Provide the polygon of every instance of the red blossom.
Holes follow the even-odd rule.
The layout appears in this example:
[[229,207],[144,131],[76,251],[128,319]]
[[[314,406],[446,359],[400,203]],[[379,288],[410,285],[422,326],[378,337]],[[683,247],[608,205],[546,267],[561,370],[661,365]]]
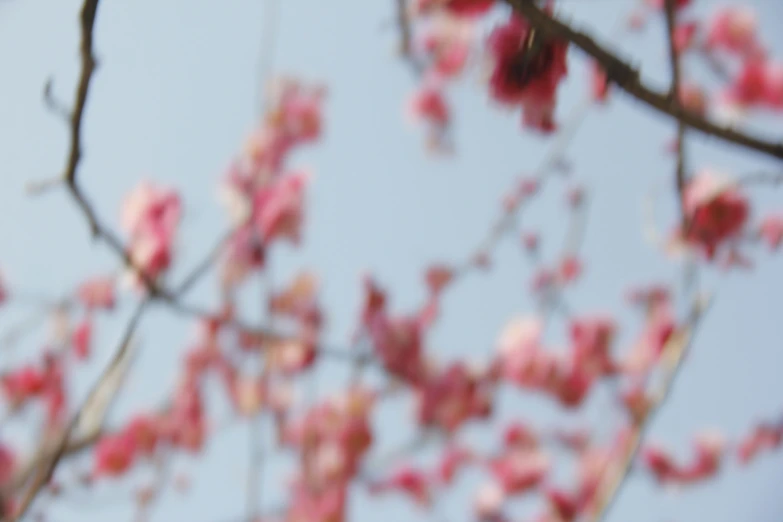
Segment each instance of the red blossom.
[[575,365],[584,370],[598,376],[612,375],[617,369],[611,357],[610,349],[615,336],[616,324],[610,317],[583,317],[572,320],[570,327],[570,337]]
[[77,289],[77,296],[84,306],[89,309],[101,309],[110,310],[114,308],[116,300],[115,293],[115,279],[112,277],[96,277],[83,282]]
[[550,460],[548,456],[536,450],[509,450],[489,463],[490,470],[504,492],[509,495],[522,494],[539,486],[546,477],[550,469]]
[[389,373],[414,384],[420,383],[424,377],[425,373],[423,354],[423,331],[422,326],[417,318],[405,317],[389,318],[384,315],[380,315],[375,318],[370,326],[370,335],[372,339],[375,353]]
[[600,103],[603,103],[607,101],[609,90],[609,85],[608,78],[605,71],[599,63],[594,60],[590,62],[590,70],[589,68],[590,75],[592,94],[594,100]]
[[506,23],[495,28],[488,39],[487,47],[494,63],[489,85],[491,96],[498,102],[509,105],[523,107],[523,120],[525,125],[547,133],[555,130],[554,113],[556,102],[557,87],[567,73],[566,59],[568,43],[560,40],[541,40],[531,37],[529,22],[512,13]]
[[72,334],[71,341],[76,358],[80,360],[84,360],[88,358],[90,354],[90,350],[93,331],[92,322],[91,318],[87,318],[76,326]]
[[748,201],[739,190],[710,171],[703,171],[693,177],[686,187],[684,197],[684,204],[687,220],[684,231],[679,232],[686,242],[698,248],[709,259],[713,259],[719,247],[737,237],[743,229],[750,213]]
[[767,245],[769,249],[774,251],[778,249],[783,241],[783,215],[777,214],[774,214],[764,217],[759,226],[759,235]]
[[17,458],[14,452],[7,445],[0,443],[0,485],[9,481],[12,477],[17,468]]
[[469,419],[486,417],[490,413],[491,407],[491,390],[488,382],[484,382],[485,376],[469,370],[464,364],[457,362],[444,369],[433,373],[419,385],[417,392],[418,404],[418,421],[427,426],[436,426],[449,433],[453,432]]
[[444,265],[434,265],[428,269],[425,275],[425,278],[429,291],[434,294],[438,294],[444,290],[455,277],[455,273],[453,269]]
[[304,217],[304,192],[309,180],[309,176],[302,172],[295,172],[282,177],[269,185],[263,186],[255,193],[253,201],[254,222],[260,237],[264,244],[269,244],[272,240],[280,238],[286,239],[296,244],[300,241]]
[[727,6],[717,11],[712,18],[708,26],[706,43],[709,48],[724,50],[745,56],[756,55],[762,52],[757,39],[757,18],[752,9],[746,6]]
[[136,455],[136,446],[135,441],[123,433],[104,436],[99,440],[95,448],[94,457],[94,473],[96,477],[116,477],[124,474],[130,469],[134,462]]
[[747,464],[753,461],[761,451],[778,449],[783,441],[783,429],[780,425],[766,424],[759,424],[745,437],[740,441],[736,450],[740,463]]
[[459,471],[468,464],[474,461],[476,457],[471,451],[459,446],[449,445],[443,452],[440,458],[436,471],[436,476],[439,482],[444,485],[450,485]]
[[392,490],[396,490],[404,493],[408,495],[418,504],[422,506],[429,506],[432,498],[431,482],[424,472],[408,466],[404,466],[395,470],[389,478],[374,484],[372,491],[378,493]]

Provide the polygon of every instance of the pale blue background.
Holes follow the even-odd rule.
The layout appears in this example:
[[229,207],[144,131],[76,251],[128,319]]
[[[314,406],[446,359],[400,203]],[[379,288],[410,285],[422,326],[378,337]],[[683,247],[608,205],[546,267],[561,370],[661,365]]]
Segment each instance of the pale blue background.
[[[546,150],[546,141],[519,130],[518,117],[491,107],[475,74],[451,92],[456,110],[456,158],[435,160],[424,152],[420,132],[405,122],[401,108],[414,83],[409,71],[394,55],[393,0],[343,1],[287,0],[280,3],[275,61],[281,70],[326,82],[330,89],[324,141],[294,156],[293,165],[312,166],[315,172],[304,248],[275,252],[274,279],[284,281],[300,267],[316,267],[324,283],[323,300],[329,315],[329,340],[345,346],[360,301],[360,272],[369,269],[392,291],[394,309],[407,312],[422,303],[422,270],[430,261],[459,261],[476,245],[499,210],[499,198],[521,172],[532,170]],[[182,189],[187,211],[176,274],[181,275],[219,236],[227,223],[214,195],[218,178],[256,120],[260,32],[264,25],[262,1],[103,1],[97,22],[96,45],[101,64],[94,81],[84,127],[85,155],[79,178],[102,217],[116,226],[120,198],[145,175]],[[41,91],[47,77],[54,74],[56,94],[70,102],[77,71],[77,1],[7,0],[0,5],[0,266],[17,290],[56,296],[90,274],[115,269],[115,261],[103,246],[90,246],[83,218],[60,190],[37,199],[24,195],[26,182],[55,176],[63,166],[67,137],[64,126],[43,107]],[[641,204],[651,189],[672,186],[673,161],[661,151],[674,132],[672,124],[618,93],[606,108],[594,110],[568,151],[575,178],[591,192],[590,221],[584,248],[587,274],[567,296],[571,307],[580,312],[608,310],[621,314],[624,342],[634,335],[637,323],[621,299],[628,285],[676,278],[676,265],[662,259],[643,238]],[[734,437],[757,419],[779,415],[783,403],[781,328],[781,259],[758,251],[755,271],[705,279],[718,296],[669,404],[656,422],[652,434],[686,456],[691,435],[704,426],[716,426]],[[711,521],[778,522],[783,516],[783,456],[776,453],[739,472],[733,465],[715,481],[683,493],[662,492],[645,478],[631,480],[609,520],[615,522]],[[483,359],[507,318],[534,309],[527,290],[532,270],[514,240],[501,245],[493,272],[463,280],[444,300],[444,315],[429,340],[437,354]],[[190,495],[167,494],[152,516],[155,521],[219,522],[240,516],[244,509],[247,430],[236,426],[213,438],[200,462],[178,459],[174,468],[192,477]],[[115,424],[137,409],[161,403],[172,386],[180,355],[193,338],[192,325],[160,309],[146,316],[141,329],[142,353],[134,374],[111,417]],[[133,514],[128,484],[72,493],[49,507],[53,522],[130,520]],[[524,219],[524,228],[541,230],[549,257],[559,249],[566,224],[563,181],[555,181]],[[668,80],[661,24],[655,23],[645,33],[623,39],[622,52],[644,67],[645,76],[662,88]],[[693,139],[692,165],[716,165],[738,174],[775,165],[720,143]],[[633,6],[631,0],[565,0],[561,8],[603,34]],[[393,496],[368,502],[361,493],[351,505],[351,520],[426,520],[411,503]],[[79,375],[73,390],[80,398],[111,353],[130,308],[127,298],[120,315],[98,323],[98,356]],[[536,420],[546,426],[560,418],[547,401],[507,393],[501,398],[500,417]],[[410,438],[408,402],[383,407],[376,421],[383,449]],[[467,521],[466,503],[482,476],[470,472],[439,505],[440,520]],[[783,35],[775,34],[783,9],[775,0],[756,0],[766,40],[783,57]],[[562,91],[560,115],[579,103],[587,87],[581,56],[572,54],[572,75]],[[264,503],[276,505],[287,466],[280,460],[266,466]],[[587,412],[605,434],[616,417],[606,411],[610,398],[599,391]],[[319,371],[318,393],[344,386],[345,371],[330,363]],[[42,334],[0,355],[3,368],[34,354]],[[4,426],[6,439],[27,451],[34,442],[17,428]],[[781,205],[779,192],[756,190],[758,210]],[[206,279],[190,298],[210,303],[215,283]],[[782,135],[783,125],[771,118],[757,123],[768,135]],[[4,309],[0,327],[7,328],[25,309]],[[661,206],[661,226],[674,216],[668,200]],[[488,448],[494,440],[470,429],[471,438]],[[554,344],[563,338],[560,324],[548,332]],[[225,412],[222,394],[215,394],[215,411]],[[696,0],[704,12],[718,5],[710,0]]]

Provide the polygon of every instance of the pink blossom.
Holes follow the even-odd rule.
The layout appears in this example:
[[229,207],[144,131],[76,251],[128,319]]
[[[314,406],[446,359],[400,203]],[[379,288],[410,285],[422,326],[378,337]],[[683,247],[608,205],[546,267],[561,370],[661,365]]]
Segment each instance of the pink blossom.
[[469,17],[479,16],[485,14],[493,7],[495,0],[417,0],[415,7],[415,11],[421,13],[428,13],[438,8],[442,8],[455,15]]
[[539,486],[546,477],[550,469],[550,460],[545,454],[538,451],[512,450],[489,462],[490,470],[504,492],[511,495],[524,493]]
[[783,109],[783,63],[779,62],[774,62],[770,60],[765,64],[764,75],[764,85],[763,98],[765,103],[770,107],[778,110]]
[[594,100],[600,103],[603,103],[607,101],[609,90],[609,85],[607,76],[605,71],[597,61],[591,60],[589,70],[591,83],[592,95]]
[[553,119],[558,85],[567,74],[566,56],[568,43],[558,40],[541,42],[541,48],[530,52],[525,46],[530,32],[530,27],[527,21],[512,13],[508,21],[504,24],[494,29],[489,38],[487,46],[493,60],[493,68],[490,79],[490,94],[496,101],[509,105],[520,105],[523,109],[523,120],[526,125],[544,132],[552,132],[557,128]]
[[472,23],[460,17],[448,16],[437,16],[427,27],[421,43],[430,61],[428,65],[431,74],[436,77],[444,79],[452,78],[460,74],[465,67],[470,51],[470,45],[473,38]]
[[76,359],[84,360],[89,357],[92,335],[92,320],[88,317],[76,326],[72,334],[71,341]]
[[707,107],[707,98],[705,93],[702,88],[695,84],[687,82],[683,82],[678,89],[680,103],[682,104],[684,108],[698,115],[704,115]]
[[648,315],[647,320],[637,340],[622,365],[623,371],[635,374],[644,373],[648,371],[657,363],[666,344],[675,330],[676,325],[672,311],[667,303],[648,305]]
[[4,484],[11,479],[17,467],[17,458],[13,451],[5,444],[0,444],[0,484]]
[[771,250],[777,250],[783,242],[783,214],[772,214],[765,217],[761,222],[759,229],[759,233],[761,237]]
[[678,54],[684,53],[693,47],[696,35],[699,27],[697,22],[689,21],[691,22],[686,22],[678,23],[675,29],[674,35],[675,47]]
[[151,455],[157,447],[160,437],[160,429],[161,425],[158,419],[149,415],[137,415],[129,422],[124,430],[125,435],[133,441],[135,449],[139,454],[147,456]]
[[115,293],[115,279],[109,275],[105,277],[96,277],[83,282],[78,288],[76,292],[78,298],[87,309],[101,309],[110,310],[114,308],[116,300]]
[[347,483],[342,482],[332,483],[320,488],[309,487],[300,479],[294,483],[291,492],[291,499],[285,520],[293,522],[303,521],[326,522],[342,522],[346,520]]
[[162,188],[145,180],[126,196],[122,210],[122,227],[131,237],[135,237],[148,234],[153,230],[159,230],[162,235],[171,237],[179,223],[181,212],[181,205],[179,196],[172,190]]
[[546,498],[556,515],[556,519],[565,522],[570,522],[574,520],[579,512],[579,499],[573,494],[558,488],[549,487],[545,489]]
[[440,87],[431,83],[426,83],[420,86],[411,98],[409,110],[413,117],[427,122],[438,128],[442,128],[448,125],[450,118],[450,110],[447,102]]
[[502,512],[503,504],[505,500],[505,492],[495,483],[487,483],[478,489],[474,502],[474,508],[476,515],[480,521],[495,521],[500,519]]
[[314,331],[320,327],[322,318],[317,301],[317,295],[319,284],[318,278],[312,272],[304,271],[298,274],[283,291],[273,295],[270,300],[269,309],[276,314],[298,320],[304,328]]
[[745,437],[740,442],[737,448],[737,452],[740,463],[747,464],[754,460],[759,453],[764,450],[772,450],[778,448],[783,441],[783,428],[777,425],[765,424],[759,424]]
[[429,291],[434,294],[438,294],[441,292],[451,283],[455,276],[454,270],[450,267],[443,265],[433,265],[426,271],[425,278]]
[[685,241],[699,248],[708,259],[713,259],[719,246],[737,237],[743,229],[749,215],[749,205],[747,199],[737,188],[732,186],[718,175],[710,171],[704,170],[693,177],[685,189],[684,200],[685,211],[688,218],[687,228],[684,232]]
[[312,366],[316,359],[317,354],[315,344],[305,339],[294,339],[292,338],[268,344],[269,358],[268,363],[270,367],[285,374],[290,375],[298,373]]
[[757,40],[757,18],[752,9],[746,6],[737,5],[724,7],[717,11],[711,20],[708,28],[706,41],[707,47],[724,50],[746,56],[760,53],[760,46]]
[[396,490],[407,494],[418,504],[422,506],[429,506],[432,498],[431,486],[430,479],[421,471],[408,466],[404,466],[395,470],[389,478],[381,482],[374,485],[373,491],[377,493],[390,490]]
[[472,452],[459,446],[449,445],[442,454],[437,467],[436,475],[440,483],[446,485],[450,485],[459,471],[468,464],[474,461],[475,457]]
[[538,448],[538,440],[536,434],[527,426],[518,422],[510,423],[504,430],[503,437],[504,448],[509,449],[530,450]]
[[262,187],[255,193],[253,205],[255,218],[254,223],[265,245],[278,238],[283,238],[297,244],[300,240],[304,216],[304,192],[310,177],[302,172],[296,172],[285,176],[267,186]]
[[373,341],[374,350],[386,369],[392,374],[413,384],[421,382],[424,376],[422,337],[422,327],[417,319],[408,317],[390,318],[379,316],[372,323],[370,327],[370,335]]
[[487,386],[482,381],[482,376],[472,373],[464,364],[457,362],[450,365],[443,370],[435,372],[419,385],[417,392],[419,421],[426,426],[436,426],[449,433],[453,432],[469,419],[488,415],[491,404],[487,395]]
[[767,63],[761,59],[748,59],[743,62],[738,74],[732,78],[732,82],[723,93],[723,97],[726,102],[743,107],[750,107],[760,105],[766,102],[766,97],[768,92],[767,81],[768,77],[767,72]]
[[588,372],[598,376],[611,375],[616,371],[616,367],[611,357],[610,348],[615,336],[616,324],[610,317],[583,317],[572,320],[570,327],[570,337],[575,365]]
[[561,284],[563,285],[571,283],[578,279],[583,270],[583,264],[575,255],[566,255],[560,262],[558,268],[558,278]]
[[32,365],[26,365],[15,371],[3,375],[0,379],[0,385],[5,395],[12,405],[20,405],[32,397],[40,396],[45,391],[47,383],[47,375]]
[[678,475],[678,470],[673,458],[667,451],[660,447],[650,444],[643,448],[641,454],[641,459],[644,464],[659,482],[666,482],[671,480]]
[[122,227],[130,237],[128,250],[135,269],[141,271],[154,280],[171,265],[173,253],[173,241],[181,215],[181,205],[179,196],[172,190],[161,188],[148,182],[142,182],[125,199],[122,210]]
[[227,244],[222,265],[221,277],[224,288],[232,288],[244,281],[253,272],[263,268],[266,257],[265,249],[255,229],[250,225],[241,227],[232,235]]
[[103,476],[114,477],[122,475],[129,470],[134,462],[136,454],[136,446],[133,440],[124,433],[109,435],[105,436],[98,441],[94,451],[94,472],[96,477]]

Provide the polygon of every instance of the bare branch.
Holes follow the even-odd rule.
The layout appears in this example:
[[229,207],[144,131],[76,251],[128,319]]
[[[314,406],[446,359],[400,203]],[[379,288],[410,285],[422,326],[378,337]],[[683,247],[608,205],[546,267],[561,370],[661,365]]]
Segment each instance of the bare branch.
[[553,16],[547,14],[530,0],[505,0],[517,13],[529,20],[531,24],[540,30],[553,36],[567,40],[595,59],[605,70],[609,79],[633,97],[659,112],[675,118],[686,125],[707,135],[713,136],[727,142],[783,160],[783,144],[767,141],[733,129],[715,124],[684,108],[678,100],[671,98],[668,94],[658,92],[644,84],[640,79],[639,71],[596,42],[588,35],[571,27]]

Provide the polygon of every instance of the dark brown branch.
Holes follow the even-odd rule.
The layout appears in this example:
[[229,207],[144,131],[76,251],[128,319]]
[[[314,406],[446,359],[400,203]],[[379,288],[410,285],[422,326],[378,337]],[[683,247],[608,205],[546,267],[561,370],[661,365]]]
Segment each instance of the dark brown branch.
[[77,169],[81,156],[81,127],[92,76],[96,66],[96,62],[93,50],[93,32],[99,0],[85,0],[81,12],[81,45],[80,49],[81,63],[81,73],[77,89],[75,103],[71,115],[71,145],[64,177],[69,186],[75,187]]
[[715,124],[690,111],[686,110],[677,99],[673,99],[666,93],[660,93],[641,82],[639,71],[593,40],[590,36],[547,14],[530,0],[505,0],[518,14],[526,18],[534,26],[545,33],[555,37],[565,39],[595,59],[605,70],[610,81],[638,100],[659,112],[675,118],[689,127],[727,142],[783,160],[783,144],[767,141],[733,129]]
[[[671,86],[669,94],[670,98],[678,103],[682,102],[680,93],[681,85],[681,69],[679,55],[676,46],[675,34],[676,30],[676,11],[675,0],[665,0],[664,11],[666,22],[671,74]],[[682,120],[678,120],[676,142],[676,185],[681,213],[681,219],[685,222],[687,218],[685,210],[684,195],[686,182],[685,165],[685,137],[686,127]]]

